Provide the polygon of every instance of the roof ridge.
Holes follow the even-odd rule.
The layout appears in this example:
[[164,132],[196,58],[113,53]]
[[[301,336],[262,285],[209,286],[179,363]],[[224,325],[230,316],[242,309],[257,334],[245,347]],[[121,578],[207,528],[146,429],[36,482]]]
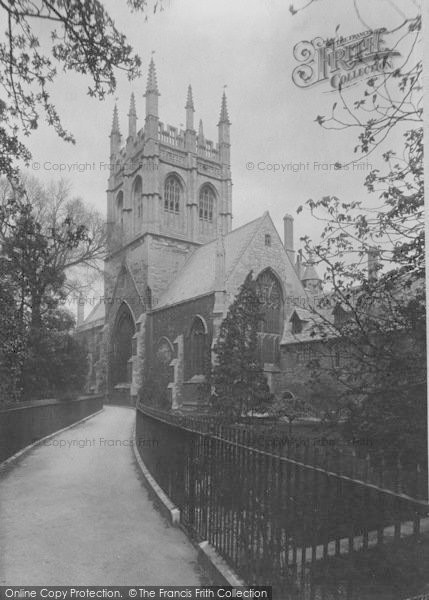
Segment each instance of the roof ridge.
[[[263,219],[266,216],[267,210],[263,215],[252,220],[232,230],[226,234],[224,234],[224,239],[225,239],[234,234],[240,230],[246,227],[253,225],[258,221]],[[195,252],[202,248],[206,247],[212,244],[215,244],[217,240],[217,237],[212,240],[204,244],[203,244],[195,249]],[[194,253],[193,251],[192,256]]]
[[91,318],[96,312],[99,306],[104,304],[104,300],[102,301],[101,297],[99,300],[93,307],[87,316],[82,323],[78,326],[76,326],[76,329],[86,324],[89,324]]
[[[225,280],[229,278],[230,274],[233,272],[241,257],[249,246],[251,242],[255,236],[260,226],[269,214],[268,211],[265,211],[262,216],[246,224],[247,225],[254,224],[254,229],[252,234],[247,242],[243,247],[239,253],[235,261],[231,266],[228,272],[229,273],[225,273]],[[258,225],[255,224],[259,221]],[[234,231],[236,231],[240,228],[238,228]]]
[[234,233],[243,228],[256,223],[256,222],[265,218],[268,213],[269,215],[268,211],[265,211],[262,215],[232,230],[227,234],[226,233],[225,237]]
[[[180,290],[180,282],[188,277],[188,272],[194,268],[201,268],[201,263],[209,261],[215,263],[216,259],[215,254],[217,242],[217,237],[212,240],[196,248],[187,256],[183,264],[176,272],[174,276],[167,286],[161,294],[157,306],[163,306],[167,303],[174,304],[172,300],[173,297],[183,296],[183,290]],[[225,280],[231,272],[231,266],[233,270],[236,264],[253,240],[256,233],[262,225],[266,215],[264,215],[246,223],[227,233],[224,237],[225,247],[228,266],[225,275]],[[214,282],[207,282],[201,286],[208,286],[212,289]],[[208,275],[202,279],[207,280]]]
[[[162,295],[175,283],[175,280],[186,267],[193,257],[201,250],[213,245],[217,244],[217,237],[209,242],[195,248],[188,256],[180,269],[176,272],[174,280],[172,280],[169,286],[164,291]],[[265,212],[264,215],[246,223],[240,226],[224,235],[224,240],[230,236],[241,229],[248,226],[253,225],[259,220],[263,219],[265,216]]]

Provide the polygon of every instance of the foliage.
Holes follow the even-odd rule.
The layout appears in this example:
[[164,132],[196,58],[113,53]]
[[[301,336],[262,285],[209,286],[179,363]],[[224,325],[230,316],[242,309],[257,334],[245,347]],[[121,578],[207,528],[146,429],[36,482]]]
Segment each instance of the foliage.
[[[0,84],[5,94],[0,102],[0,175],[4,174],[9,178],[17,177],[17,160],[24,160],[27,164],[32,156],[22,140],[39,126],[40,119],[44,117],[48,123],[63,140],[74,143],[73,135],[63,128],[60,116],[51,100],[51,87],[58,74],[58,66],[66,72],[76,72],[90,77],[91,82],[88,88],[88,95],[101,99],[116,90],[116,71],[125,71],[131,80],[140,74],[141,60],[133,51],[124,34],[119,31],[101,1],[97,0],[78,1],[42,0],[35,2],[28,0],[0,0],[0,22],[5,25],[4,40],[0,42]],[[152,3],[147,0],[128,0],[127,4],[132,11],[144,11],[151,5],[155,11],[162,4],[157,1]],[[40,23],[50,27],[49,35],[37,34]]]
[[296,396],[288,392],[284,397],[275,399],[269,409],[269,413],[277,418],[281,418],[283,417],[287,419],[289,424],[289,435],[292,436],[292,425],[295,420],[299,418],[305,418],[311,416],[313,416],[314,412],[311,404],[304,399]]
[[0,187],[0,230],[2,289],[0,295],[0,308],[3,324],[0,340],[0,365],[6,374],[7,384],[2,394],[5,400],[18,399],[21,393],[26,397],[37,397],[46,393],[59,393],[66,388],[81,388],[81,376],[84,371],[81,359],[84,353],[67,331],[73,326],[55,311],[67,294],[67,275],[72,268],[80,264],[89,264],[102,256],[104,249],[104,229],[101,218],[95,213],[84,208],[82,202],[69,196],[69,189],[63,182],[47,187],[42,186],[35,180],[25,179],[16,188],[3,181]]
[[[341,340],[341,365],[328,369],[324,360],[314,370],[313,377],[318,378],[323,364],[324,376],[329,375],[342,391],[340,401],[349,413],[348,430],[353,434],[371,438],[389,454],[394,449],[405,457],[417,452],[421,458],[425,454],[426,434],[425,402],[427,370],[426,365],[426,337],[424,231],[423,131],[422,122],[422,62],[417,50],[421,35],[421,14],[408,15],[396,31],[405,49],[400,63],[367,80],[362,95],[351,102],[342,88],[329,116],[316,119],[323,128],[340,130],[352,128],[358,132],[358,142],[353,151],[362,158],[378,151],[386,167],[383,171],[373,168],[365,178],[364,186],[372,197],[371,203],[328,196],[306,202],[309,213],[323,224],[320,243],[304,238],[307,252],[312,253],[324,270],[324,284],[329,293],[313,310],[319,323],[314,332],[314,337],[323,341],[327,356],[332,340]],[[402,147],[393,149],[386,146],[392,133],[403,140]],[[343,316],[339,319],[326,316],[333,311]],[[338,168],[347,166],[338,161]]]
[[20,376],[25,357],[25,333],[22,329],[21,322],[15,305],[14,296],[14,290],[5,266],[5,258],[0,256],[0,279],[1,283],[0,288],[0,406],[17,401],[20,395]]
[[141,387],[139,393],[139,402],[143,405],[156,407],[162,410],[167,410],[171,409],[171,404],[169,392],[167,386],[169,379],[169,368],[159,363],[155,366],[150,367],[145,374],[144,383]]
[[54,309],[49,311],[44,315],[37,339],[31,343],[24,365],[22,376],[23,399],[32,400],[49,396],[61,399],[83,391],[87,373],[87,366],[86,353],[72,333],[75,324],[73,316],[63,309]]
[[316,584],[325,586],[327,594],[336,594],[339,586],[348,582],[349,588],[356,591],[359,597],[364,597],[369,600],[378,600],[382,598],[404,598],[419,597],[427,588],[427,563],[429,555],[429,545],[425,536],[417,541],[411,537],[392,544],[383,544],[364,552],[357,552],[332,559],[327,564],[321,561],[316,564],[313,577]]
[[213,390],[212,402],[214,410],[229,419],[237,420],[244,412],[252,411],[265,413],[271,402],[269,388],[258,358],[257,345],[257,337],[258,325],[263,318],[261,306],[252,272],[250,272],[241,287],[224,320],[221,325],[218,340],[214,349],[216,356],[216,363],[211,374],[211,383]]
[[43,313],[57,305],[66,296],[66,273],[78,265],[92,265],[103,256],[105,245],[105,233],[101,216],[94,212],[85,208],[81,200],[70,197],[70,189],[64,181],[45,187],[33,179],[26,178],[20,187],[15,188],[4,182],[3,200],[0,207],[0,241],[3,253],[7,258],[7,266],[10,277],[16,287],[20,313],[23,321],[28,314],[33,330],[39,329]]

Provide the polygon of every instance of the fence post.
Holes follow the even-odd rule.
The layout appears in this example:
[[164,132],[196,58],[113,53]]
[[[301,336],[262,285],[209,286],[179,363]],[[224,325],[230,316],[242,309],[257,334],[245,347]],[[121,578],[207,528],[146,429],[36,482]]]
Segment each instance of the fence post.
[[369,481],[370,465],[370,456],[368,452],[367,453],[365,459],[365,466],[364,477],[364,481],[367,482]]
[[396,467],[395,488],[396,493],[401,493],[402,489],[402,465],[399,455],[398,457]]

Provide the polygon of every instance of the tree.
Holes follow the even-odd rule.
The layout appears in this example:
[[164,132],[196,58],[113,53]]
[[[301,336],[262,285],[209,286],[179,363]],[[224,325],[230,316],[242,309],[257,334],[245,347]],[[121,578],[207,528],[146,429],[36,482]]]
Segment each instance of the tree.
[[[5,95],[0,101],[0,174],[12,178],[17,176],[17,161],[24,160],[28,165],[31,155],[23,140],[36,129],[42,116],[61,138],[69,142],[74,142],[72,134],[64,129],[59,115],[51,99],[51,84],[56,80],[58,64],[65,72],[71,71],[90,76],[92,81],[88,89],[88,95],[101,99],[116,89],[116,70],[125,71],[131,80],[140,74],[141,60],[133,51],[124,34],[119,32],[101,1],[57,0],[0,0],[0,22],[5,24],[5,40],[0,43],[0,83]],[[163,4],[158,0],[127,0],[130,10],[143,12],[151,5],[155,12]],[[51,26],[50,35],[44,40],[36,32],[40,22]]]
[[19,290],[19,309],[23,319],[25,313],[30,314],[31,328],[35,335],[40,327],[43,313],[54,307],[65,298],[67,291],[66,284],[68,275],[72,274],[72,269],[82,265],[97,268],[97,262],[104,258],[106,234],[102,217],[95,211],[86,208],[81,200],[70,196],[70,187],[64,180],[44,186],[32,178],[24,178],[18,189],[6,185],[7,192],[3,197],[3,227],[0,227],[0,240],[4,255],[8,257],[8,267],[10,276]]
[[251,271],[246,278],[220,327],[219,337],[215,346],[216,363],[211,374],[211,383],[213,390],[212,404],[216,411],[228,418],[236,420],[245,412],[252,411],[258,411],[265,412],[270,403],[271,399],[269,388],[258,358],[257,341],[258,324],[264,318],[261,310],[262,304],[258,296],[256,284]]
[[43,314],[42,325],[39,335],[37,347],[30,347],[23,367],[22,377],[23,399],[33,399],[51,396],[62,400],[82,391],[86,380],[88,366],[85,352],[83,348],[72,334],[75,323],[74,316],[64,309],[52,309]]
[[81,201],[70,196],[70,189],[63,181],[46,187],[34,180],[24,178],[18,188],[6,183],[0,187],[0,236],[2,287],[0,297],[0,309],[3,321],[2,335],[0,339],[0,364],[8,384],[3,395],[9,401],[9,396],[18,399],[21,392],[26,396],[36,396],[61,387],[59,380],[54,384],[55,373],[59,378],[68,373],[68,380],[71,386],[72,374],[77,370],[82,351],[70,338],[65,338],[70,357],[59,344],[64,342],[64,325],[58,326],[56,335],[51,325],[52,313],[67,296],[67,277],[73,269],[80,265],[95,266],[104,253],[105,234],[103,221],[96,212],[86,209]]
[[20,378],[25,356],[25,333],[16,307],[13,283],[11,281],[6,264],[7,258],[0,255],[0,279],[1,283],[0,288],[0,408],[7,403],[13,403],[19,399],[20,389]]
[[289,426],[289,435],[292,440],[292,429],[294,421],[299,418],[303,418],[311,416],[313,413],[312,406],[304,399],[298,398],[290,392],[286,392],[282,398],[276,398],[272,404],[269,411],[271,415],[280,418],[284,417],[288,420]]
[[[349,96],[345,89],[340,88],[330,116],[319,116],[315,119],[322,127],[339,130],[355,129],[358,133],[358,142],[353,151],[361,157],[380,152],[386,167],[384,172],[374,168],[366,177],[363,185],[372,196],[372,202],[350,201],[327,195],[318,200],[308,199],[307,207],[311,215],[323,223],[320,243],[304,237],[305,247],[323,268],[327,296],[312,308],[320,324],[314,333],[329,348],[336,339],[342,345],[342,363],[326,370],[326,362],[315,368],[313,375],[319,377],[321,368],[338,383],[342,391],[340,399],[349,410],[348,431],[372,438],[380,449],[410,456],[417,451],[422,459],[426,442],[426,334],[424,274],[424,204],[421,58],[416,51],[421,35],[421,14],[416,10],[395,30],[406,49],[401,64],[390,67],[364,82],[362,97]],[[402,136],[402,147],[389,148],[387,144],[393,132]],[[327,317],[327,308],[343,317],[334,319]],[[346,168],[348,163],[338,161],[338,168]]]

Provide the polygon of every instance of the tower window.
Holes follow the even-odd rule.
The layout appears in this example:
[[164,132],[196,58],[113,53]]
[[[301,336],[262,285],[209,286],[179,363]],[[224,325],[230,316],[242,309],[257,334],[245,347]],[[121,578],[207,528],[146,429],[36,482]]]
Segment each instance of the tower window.
[[213,220],[214,202],[215,198],[213,190],[207,185],[201,189],[199,197],[199,219],[202,220],[212,222]]
[[123,229],[123,193],[124,192],[120,191],[117,196],[116,200],[117,216],[117,220],[120,226],[121,230]]
[[180,212],[180,204],[182,189],[181,185],[178,180],[176,176],[169,176],[165,182],[164,197],[164,210],[169,212],[178,213]]
[[271,247],[271,235],[269,234],[265,234],[265,246],[270,247]]
[[137,201],[137,215],[139,219],[141,219],[143,215],[143,211],[142,200],[140,197]]
[[137,212],[137,216],[140,220],[143,215],[142,192],[142,180],[139,174],[134,180],[133,187],[133,206]]

